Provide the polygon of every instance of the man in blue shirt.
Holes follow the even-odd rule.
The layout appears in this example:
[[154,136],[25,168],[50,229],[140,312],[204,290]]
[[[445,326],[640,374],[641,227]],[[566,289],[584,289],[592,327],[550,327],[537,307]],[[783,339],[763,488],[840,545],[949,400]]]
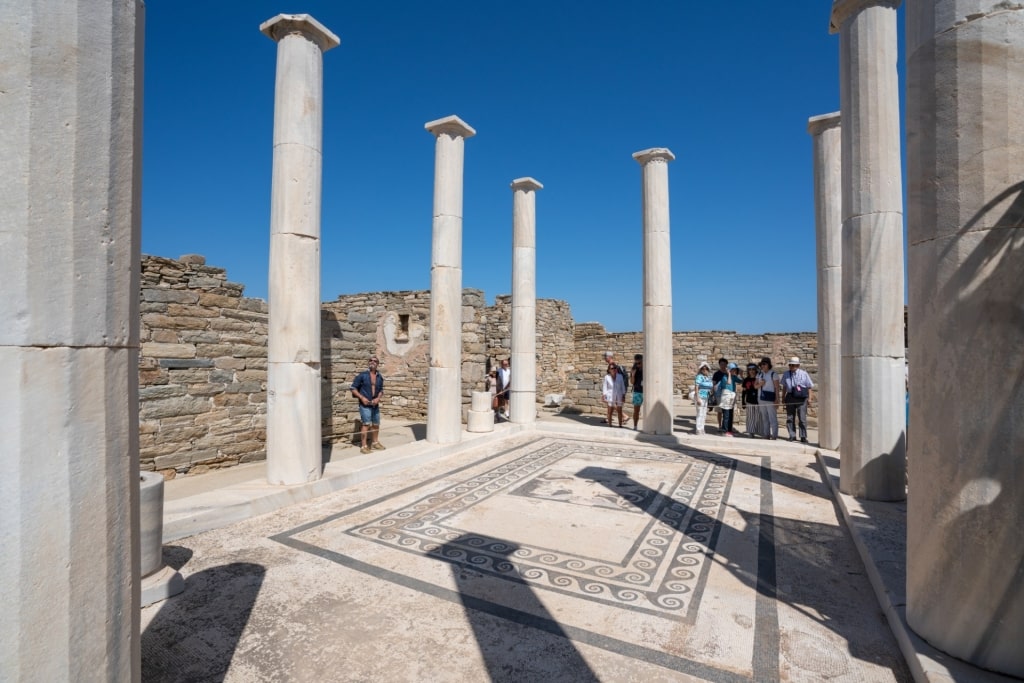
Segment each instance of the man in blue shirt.
[[783,374],[781,384],[784,397],[783,399],[787,415],[787,428],[790,442],[795,441],[795,418],[799,419],[799,434],[801,443],[808,443],[806,424],[807,404],[810,400],[814,386],[808,373],[800,368],[800,361],[797,356],[789,359],[789,370]]
[[360,373],[355,379],[351,386],[352,395],[359,401],[359,410],[361,425],[361,453],[367,454],[374,450],[384,450],[385,448],[379,441],[380,409],[379,404],[383,396],[384,379],[378,372],[379,359],[375,356],[370,356],[368,370]]

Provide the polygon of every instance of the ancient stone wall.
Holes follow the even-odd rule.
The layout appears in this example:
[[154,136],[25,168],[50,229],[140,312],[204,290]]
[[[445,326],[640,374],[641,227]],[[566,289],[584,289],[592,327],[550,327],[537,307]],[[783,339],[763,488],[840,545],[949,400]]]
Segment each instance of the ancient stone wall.
[[[242,284],[228,282],[224,269],[207,266],[202,256],[188,256],[178,260],[147,256],[142,257],[140,385],[140,453],[143,470],[160,470],[167,477],[265,459],[266,422],[267,303],[242,296]],[[364,369],[370,353],[378,354],[386,381],[385,420],[425,421],[429,356],[429,290],[349,294],[322,305],[322,435],[325,442],[351,439],[359,411],[349,389],[356,374]],[[610,349],[628,369],[634,353],[642,352],[642,332],[608,333],[600,323],[574,323],[567,302],[541,298],[537,302],[538,403],[551,396],[584,412],[603,413],[599,392],[604,374],[603,352]],[[706,357],[713,365],[720,355],[742,364],[769,354],[781,372],[789,355],[798,355],[813,378],[818,370],[815,333],[742,335],[731,332],[677,332],[673,336],[677,393],[687,394],[699,358]],[[489,307],[481,290],[463,290],[463,332],[462,401],[465,416],[473,390],[483,390],[486,371],[497,359],[509,357],[511,297],[503,294]]]
[[[357,373],[366,369],[369,355],[376,352],[380,361],[380,371],[385,378],[385,419],[425,420],[429,358],[429,325],[430,291],[400,291],[344,295],[322,305],[322,388],[323,435],[326,442],[350,439],[358,414],[358,402],[351,396],[350,387]],[[483,291],[464,288],[462,319],[463,330],[462,399],[464,411],[468,411],[472,391],[483,386],[485,357],[486,311]]]
[[[574,371],[574,325],[568,302],[549,299],[537,299],[536,304],[537,402],[542,404],[547,396],[564,397],[570,376]],[[498,360],[510,357],[511,332],[511,295],[496,296],[494,306],[487,308],[487,336],[486,343],[488,367],[495,366]],[[482,383],[476,390],[484,390]]]
[[145,255],[142,260],[139,376],[140,422],[140,463],[143,470],[160,470],[167,478],[185,472],[196,473],[265,458],[266,379],[267,355],[267,306],[264,301],[242,297],[243,285],[227,281],[225,270],[208,266],[201,256],[187,256],[178,261]]
[[[717,358],[724,357],[742,366],[766,355],[772,358],[775,370],[780,373],[786,370],[786,362],[791,355],[800,357],[802,366],[816,381],[817,373],[817,334],[812,332],[748,335],[728,331],[678,332],[673,333],[674,381],[677,395],[688,395],[699,361],[705,359],[717,370]],[[576,408],[584,412],[603,413],[606,409],[601,400],[601,383],[606,372],[603,357],[604,351],[613,351],[618,363],[629,372],[634,354],[643,352],[643,336],[641,332],[609,333],[600,323],[575,324],[573,372],[569,375],[568,398]],[[814,415],[814,401],[808,410]]]

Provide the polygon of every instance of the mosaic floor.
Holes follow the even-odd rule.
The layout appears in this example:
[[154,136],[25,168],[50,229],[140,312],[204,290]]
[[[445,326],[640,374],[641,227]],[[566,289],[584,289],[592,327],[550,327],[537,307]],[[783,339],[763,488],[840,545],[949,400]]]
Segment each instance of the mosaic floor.
[[[905,675],[889,634],[872,635],[885,650],[873,657],[854,657],[845,632],[826,623],[837,618],[812,604],[778,599],[779,588],[797,595],[790,578],[780,581],[779,570],[813,571],[835,560],[820,555],[839,537],[830,532],[820,550],[798,515],[781,521],[774,506],[773,466],[768,457],[728,456],[695,449],[535,435],[473,456],[447,460],[302,506],[240,524],[231,541],[223,530],[196,537],[196,555],[207,553],[204,536],[222,550],[271,525],[248,552],[267,569],[262,585],[276,573],[298,593],[306,611],[260,586],[244,630],[273,628],[270,616],[312,634],[351,619],[372,625],[383,617],[396,647],[425,636],[433,644],[439,629],[450,635],[424,653],[413,647],[408,656],[425,656],[442,665],[426,673],[394,656],[376,636],[365,640],[344,629],[351,646],[336,653],[311,650],[300,663],[268,655],[266,639],[257,649],[241,630],[226,670],[228,680],[274,680],[337,673],[331,680],[590,680],[903,680]],[[155,662],[158,639],[173,637],[174,605],[153,630],[149,649]],[[813,507],[836,522],[830,503],[814,496]],[[794,541],[780,559],[778,533]],[[162,667],[153,667],[154,679],[176,679]],[[810,489],[824,484],[801,478]],[[308,639],[294,645],[309,650]],[[865,590],[867,609],[874,598]]]

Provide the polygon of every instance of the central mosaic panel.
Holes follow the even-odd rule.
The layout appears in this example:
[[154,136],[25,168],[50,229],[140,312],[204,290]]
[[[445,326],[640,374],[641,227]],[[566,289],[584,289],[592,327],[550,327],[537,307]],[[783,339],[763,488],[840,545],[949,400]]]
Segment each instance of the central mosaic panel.
[[730,483],[735,461],[727,458],[631,445],[627,447],[561,439],[545,439],[539,444],[519,450],[514,457],[344,530],[347,536],[367,540],[404,552],[439,559],[477,572],[542,589],[679,619],[691,619],[701,596],[699,586],[715,546],[717,523]]

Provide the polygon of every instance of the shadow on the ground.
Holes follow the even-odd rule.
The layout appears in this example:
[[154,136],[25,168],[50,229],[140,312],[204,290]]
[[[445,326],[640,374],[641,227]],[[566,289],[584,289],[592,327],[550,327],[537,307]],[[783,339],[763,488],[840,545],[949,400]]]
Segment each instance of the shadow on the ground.
[[183,546],[169,545],[162,546],[162,555],[163,563],[175,570],[179,570],[190,560],[193,555],[193,551]]
[[[462,604],[492,681],[553,681],[590,682],[599,680],[563,629],[539,599],[527,581],[521,578],[515,564],[509,560],[520,547],[504,540],[470,534],[464,534],[437,549],[436,556],[449,562]],[[503,604],[499,605],[487,599],[496,590],[503,594]],[[480,547],[481,552],[473,554],[466,547]],[[502,575],[500,580],[481,572]],[[500,588],[494,585],[496,580],[502,582]]]
[[[631,479],[626,471],[587,466],[576,475],[602,485],[628,502],[633,498],[648,501],[637,508],[681,534],[683,521],[703,518],[709,531],[689,537],[703,546],[703,552],[759,594],[758,618],[773,621],[754,631],[762,633],[762,642],[755,642],[752,666],[757,680],[778,680],[780,661],[826,678],[843,675],[844,656],[829,656],[834,645],[807,633],[780,631],[775,603],[781,602],[836,633],[847,643],[848,655],[890,669],[897,681],[911,681],[910,673],[893,642],[882,612],[859,614],[855,603],[870,588],[846,528],[773,515],[771,484],[781,472],[736,460],[736,470],[762,480],[762,513],[737,509],[747,529],[737,529],[719,520],[714,521],[686,505]],[[752,531],[756,529],[757,549],[755,562],[738,561],[723,554],[721,550],[749,545]],[[861,590],[850,586],[853,581],[864,585]],[[629,498],[620,491],[630,491]]]
[[[232,563],[197,572],[187,578],[184,592],[165,601],[141,637],[142,679],[148,683],[199,681],[219,682],[223,681],[262,585],[266,569],[261,565],[250,563]],[[177,546],[165,547],[165,556],[176,562],[186,563],[192,554],[190,550]]]

